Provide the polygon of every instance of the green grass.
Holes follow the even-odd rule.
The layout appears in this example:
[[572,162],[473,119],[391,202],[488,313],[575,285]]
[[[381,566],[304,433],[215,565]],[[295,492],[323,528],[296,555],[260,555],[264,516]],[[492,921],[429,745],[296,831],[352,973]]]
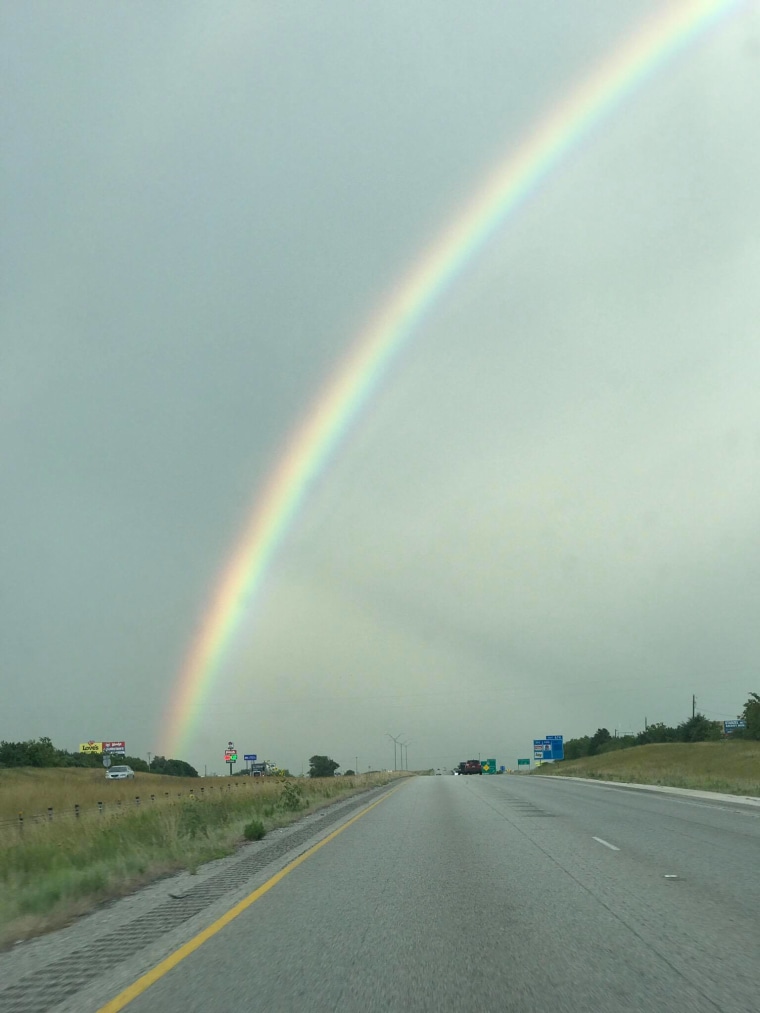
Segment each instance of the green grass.
[[738,740],[717,742],[652,744],[614,751],[591,757],[543,765],[535,773],[688,788],[749,796],[760,797],[760,742]]
[[[165,874],[185,869],[194,871],[205,862],[233,853],[247,837],[289,824],[307,812],[321,808],[334,796],[346,797],[373,785],[387,783],[392,774],[292,782],[266,779],[266,784],[251,790],[209,792],[192,799],[186,796],[117,811],[114,807],[102,816],[37,823],[26,821],[22,832],[16,824],[4,830],[0,840],[0,945],[61,926],[105,900],[125,894]],[[39,771],[48,796],[55,785],[54,771]],[[34,798],[39,797],[39,785],[27,774]],[[16,794],[18,778],[8,778]],[[1,771],[0,794],[7,772]]]

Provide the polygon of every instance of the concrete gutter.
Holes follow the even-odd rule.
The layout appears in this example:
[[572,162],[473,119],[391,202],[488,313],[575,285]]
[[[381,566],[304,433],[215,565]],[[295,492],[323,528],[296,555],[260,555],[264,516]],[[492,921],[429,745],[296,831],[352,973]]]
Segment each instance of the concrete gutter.
[[621,788],[629,790],[646,791],[677,795],[707,800],[715,802],[729,802],[756,807],[760,808],[760,798],[754,797],[659,785],[641,784],[633,782],[609,781],[601,779],[576,777],[568,775],[541,775],[542,779],[546,777],[553,779],[566,781],[568,780],[600,785],[613,788]]

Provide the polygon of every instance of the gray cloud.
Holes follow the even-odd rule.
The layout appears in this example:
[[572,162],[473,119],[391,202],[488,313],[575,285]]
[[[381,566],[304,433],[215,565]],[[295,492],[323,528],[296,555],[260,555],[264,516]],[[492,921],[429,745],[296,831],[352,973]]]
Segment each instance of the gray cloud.
[[[3,14],[7,219],[4,241],[2,586],[3,739],[48,734],[69,747],[87,737],[126,738],[136,752],[155,751],[172,685],[253,502],[299,419],[386,293],[536,119],[660,5],[579,3],[479,4],[475,10],[435,4],[227,5],[223,13],[200,5],[136,5],[80,16],[78,5],[25,6]],[[599,724],[635,730],[648,719],[681,720],[693,692],[713,716],[735,713],[754,684],[760,448],[757,344],[760,195],[757,16],[738,14],[660,72],[576,151],[439,300],[309,496],[223,663],[186,758],[213,768],[228,737],[295,769],[313,752],[330,752],[346,766],[388,764],[387,732],[406,731],[412,764],[441,764],[483,751],[510,763],[536,734],[587,732]]]

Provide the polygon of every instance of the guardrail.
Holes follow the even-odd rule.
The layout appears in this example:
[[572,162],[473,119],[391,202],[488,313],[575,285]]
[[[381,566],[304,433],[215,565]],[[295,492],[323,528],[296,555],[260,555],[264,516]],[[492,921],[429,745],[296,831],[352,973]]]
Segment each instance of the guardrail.
[[17,816],[0,818],[0,834],[7,836],[9,832],[23,836],[26,828],[69,822],[74,823],[78,821],[117,816],[126,812],[145,806],[175,802],[183,799],[199,801],[230,793],[234,788],[245,787],[271,781],[271,778],[247,778],[241,782],[228,782],[224,785],[201,785],[198,790],[191,788],[184,792],[178,791],[153,792],[146,795],[138,795],[125,799],[107,800],[84,806],[76,803],[63,808],[48,807],[45,811],[30,813],[20,810]]

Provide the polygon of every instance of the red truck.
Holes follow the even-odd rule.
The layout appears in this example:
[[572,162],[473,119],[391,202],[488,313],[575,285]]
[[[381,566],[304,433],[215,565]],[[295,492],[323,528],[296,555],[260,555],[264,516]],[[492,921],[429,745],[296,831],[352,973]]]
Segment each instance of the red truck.
[[460,762],[458,770],[460,774],[468,774],[466,775],[478,774],[482,775],[482,766],[479,760],[469,760]]

